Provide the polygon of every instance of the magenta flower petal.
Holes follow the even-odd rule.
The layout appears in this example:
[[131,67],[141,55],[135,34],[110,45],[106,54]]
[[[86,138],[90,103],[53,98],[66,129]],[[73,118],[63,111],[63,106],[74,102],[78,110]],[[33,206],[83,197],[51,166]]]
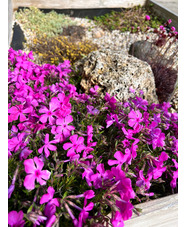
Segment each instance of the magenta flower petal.
[[50,109],[52,112],[58,108],[59,107],[59,103],[58,99],[54,97],[49,104]]
[[74,144],[76,144],[77,143],[78,135],[74,134],[76,135],[74,135],[70,137],[70,141]]
[[9,110],[8,108],[8,113],[17,114],[18,113],[18,109],[14,106],[12,106]]
[[108,160],[108,165],[112,166],[113,165],[118,164],[118,161],[116,160]]
[[76,152],[79,153],[86,148],[85,147],[84,145],[80,145],[76,148]]
[[55,192],[54,188],[50,186],[49,186],[47,191],[48,193],[43,195],[40,200],[40,204],[46,203],[47,202],[52,199]]
[[68,124],[72,122],[73,121],[73,117],[70,115],[69,115],[65,117],[65,122]]
[[56,219],[56,217],[57,216],[53,215],[47,220],[46,227],[51,227],[54,223]]
[[46,181],[44,180],[40,177],[39,178],[38,176],[37,181],[40,185],[46,185]]
[[56,205],[58,208],[60,205],[60,204],[57,198],[55,198],[51,200],[52,204]]
[[41,170],[43,168],[44,164],[41,160],[42,159],[37,158],[39,157],[34,157],[34,161],[36,165],[37,169]]
[[128,115],[129,118],[136,118],[136,113],[133,109]]
[[34,163],[33,159],[28,159],[24,161],[25,171],[27,173],[34,173],[36,168],[34,164]]
[[44,151],[47,158],[50,154],[50,150],[49,152],[48,147],[44,146]]
[[48,147],[48,149],[52,150],[50,151],[54,151],[58,148],[56,146],[49,144]]
[[71,143],[66,143],[63,145],[63,149],[66,150],[73,146]]
[[47,121],[48,116],[46,114],[42,114],[44,115],[40,116],[40,119],[39,119],[42,123],[46,123]]
[[40,109],[39,108],[39,113],[47,113],[48,111],[48,110],[45,106],[43,107]]
[[118,161],[122,162],[123,158],[124,160],[124,155],[121,151],[117,151],[114,155],[114,156]]
[[22,122],[26,120],[27,118],[23,115],[25,114],[20,113],[20,122]]
[[93,209],[94,205],[93,201],[92,203],[91,201],[84,209],[85,211],[89,211]]
[[72,149],[69,149],[67,153],[67,157],[71,157],[77,154],[75,153],[74,148],[70,148]]
[[49,141],[49,134],[46,134],[45,137],[45,143],[46,145]]
[[40,155],[43,151],[44,147],[43,145],[42,147],[38,149],[38,153],[40,153]]
[[25,178],[24,183],[25,188],[29,190],[33,190],[35,187],[35,178],[34,174],[29,174],[31,175],[27,175]]
[[40,200],[40,204],[42,204],[48,202],[51,198],[52,197],[48,194],[44,194],[41,198]]
[[51,173],[47,170],[42,170],[41,173],[41,178],[45,180],[48,180],[50,177]]
[[[72,127],[68,127],[68,129],[63,129],[63,134],[65,138],[66,138],[70,136],[70,132],[72,130],[74,129],[74,127],[72,128]],[[68,129],[70,129],[68,130]],[[70,130],[70,131],[69,131]]]
[[8,213],[8,224],[12,227],[18,227],[16,226],[23,227],[25,223],[25,221],[23,219],[24,216],[23,211],[15,212],[17,211],[12,211]]
[[86,199],[90,199],[94,197],[95,197],[95,192],[93,190],[89,190],[83,193]]

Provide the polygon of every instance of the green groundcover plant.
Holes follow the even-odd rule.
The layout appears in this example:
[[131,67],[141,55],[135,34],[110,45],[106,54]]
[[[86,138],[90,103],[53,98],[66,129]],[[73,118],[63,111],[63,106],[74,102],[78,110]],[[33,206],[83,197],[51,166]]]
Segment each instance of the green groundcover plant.
[[165,23],[165,20],[161,18],[158,18],[152,11],[150,6],[147,10],[146,8],[139,5],[132,8],[126,9],[122,9],[121,12],[113,11],[104,15],[99,16],[94,18],[95,23],[100,26],[104,29],[107,29],[111,31],[114,30],[119,30],[122,32],[130,31],[131,32],[140,32],[138,31],[144,32],[146,31],[146,27],[148,26],[152,28],[157,28],[164,23]]
[[74,23],[69,16],[63,14],[59,14],[53,10],[48,13],[45,13],[41,10],[35,7],[31,7],[29,8],[25,8],[16,12],[15,17],[18,22],[22,25],[24,30],[29,31],[30,31],[35,34],[36,34],[36,37],[43,36],[43,34],[47,34],[48,37],[53,37],[62,33],[64,27],[66,27],[69,25],[75,25],[75,21]]
[[115,98],[106,93],[104,99],[99,98],[98,86],[91,88],[88,94],[78,93],[75,86],[70,83],[70,61],[67,60],[57,66],[48,64],[38,65],[33,62],[32,51],[28,54],[21,51],[15,51],[11,48],[8,55],[8,177],[9,188],[8,193],[9,204],[8,222],[9,226],[54,226],[58,224],[62,226],[124,226],[124,222],[132,217],[132,210],[136,210],[135,204],[177,192],[178,164],[178,114],[170,112],[170,104],[165,102],[161,104],[150,104],[142,98],[143,90],[140,96],[136,96],[133,89],[129,87],[129,92],[133,92],[133,98],[119,103]]

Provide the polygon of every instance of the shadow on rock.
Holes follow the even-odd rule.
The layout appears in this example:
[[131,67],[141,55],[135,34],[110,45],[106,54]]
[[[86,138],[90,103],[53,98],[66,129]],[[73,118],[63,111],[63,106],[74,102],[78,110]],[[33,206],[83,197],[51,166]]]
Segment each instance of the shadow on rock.
[[19,49],[23,50],[24,49],[23,42],[27,42],[26,41],[23,30],[21,28],[19,24],[15,23],[13,29],[13,34],[12,41],[10,46],[15,50],[21,50]]

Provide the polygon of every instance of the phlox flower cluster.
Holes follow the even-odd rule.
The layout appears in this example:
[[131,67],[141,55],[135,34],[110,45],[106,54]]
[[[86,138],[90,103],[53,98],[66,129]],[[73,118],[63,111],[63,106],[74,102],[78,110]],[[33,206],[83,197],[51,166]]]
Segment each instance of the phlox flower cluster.
[[40,65],[34,64],[32,52],[28,54],[9,48],[8,63],[8,89],[9,93],[8,104],[8,149],[9,171],[9,187],[8,192],[9,204],[8,225],[13,226],[24,226],[32,224],[36,226],[43,225],[49,227],[58,223],[60,227],[66,225],[80,227],[86,224],[99,223],[101,227],[108,223],[114,226],[124,226],[124,222],[132,217],[132,209],[135,209],[134,203],[154,197],[165,181],[168,185],[167,193],[177,191],[178,165],[178,113],[171,113],[169,103],[157,104],[150,104],[141,97],[136,97],[135,91],[131,88],[134,97],[127,101],[119,102],[107,93],[103,99],[99,98],[98,86],[91,88],[89,94],[79,94],[75,86],[69,82],[71,70],[69,61],[65,61],[57,66],[48,64]]

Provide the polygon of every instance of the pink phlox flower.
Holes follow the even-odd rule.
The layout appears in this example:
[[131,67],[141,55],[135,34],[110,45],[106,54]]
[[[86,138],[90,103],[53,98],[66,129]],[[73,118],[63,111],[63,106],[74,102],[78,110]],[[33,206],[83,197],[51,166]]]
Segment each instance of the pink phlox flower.
[[127,164],[131,165],[132,157],[131,151],[130,148],[126,148],[125,151],[124,159]]
[[[65,139],[63,133],[54,133],[54,127],[55,127],[57,126],[53,126],[51,131],[54,135],[55,134],[54,138],[56,142],[57,142],[61,143],[65,141]],[[53,131],[52,132],[52,130],[53,130]]]
[[39,119],[42,123],[46,123],[48,118],[49,120],[49,124],[53,125],[55,121],[54,115],[55,117],[56,115],[55,111],[58,107],[58,104],[56,100],[57,99],[54,99],[50,101],[49,105],[49,109],[45,106],[43,106],[43,107],[39,109],[39,113],[43,113],[40,117],[40,119]]
[[125,140],[121,141],[123,145],[124,148],[127,147],[131,146],[130,145],[130,141],[127,139],[123,139]]
[[108,165],[112,166],[113,165],[117,164],[119,168],[120,167],[121,169],[121,167],[126,160],[126,156],[120,151],[116,151],[118,152],[115,152],[114,157],[118,160],[108,160]]
[[106,128],[110,127],[113,123],[118,123],[118,118],[117,114],[113,114],[111,112],[109,116],[109,114],[107,114],[107,119],[105,120],[107,125],[106,124]]
[[40,200],[40,204],[46,203],[50,201],[52,203],[56,206],[59,207],[60,205],[60,204],[57,198],[54,198],[53,200],[53,198],[55,191],[53,187],[49,186],[47,190],[48,193],[43,195]]
[[162,152],[158,158],[159,159],[154,159],[153,162],[156,167],[151,167],[149,170],[150,173],[151,171],[150,175],[151,173],[154,179],[158,179],[166,170],[167,169],[165,165],[165,167],[163,167],[165,161],[167,161],[169,157],[167,153],[166,152]]
[[125,154],[123,155],[122,156],[122,161],[123,163],[127,163],[127,164],[131,165],[132,158],[133,159],[135,159],[137,155],[137,151],[138,145],[136,145],[139,141],[139,139],[135,139],[135,140],[132,144],[130,148],[126,148],[125,150]]
[[83,157],[84,158],[88,158],[89,156],[89,159],[92,155],[87,156],[88,154],[94,150],[94,148],[91,148],[97,145],[97,142],[92,142],[94,143],[88,143],[88,144],[85,148],[83,152],[82,158]]
[[58,85],[60,84],[58,83],[50,85],[49,84],[49,88],[52,93],[62,92],[62,88]]
[[[68,92],[69,95],[68,96],[69,98],[73,97],[74,98],[78,96],[79,96],[77,92],[76,91],[76,87],[74,85],[70,84],[69,83],[68,81],[64,80],[63,79],[63,83],[59,83],[59,84],[63,89],[64,93],[65,91]],[[86,94],[85,96],[87,97]]]
[[134,128],[134,131],[138,126],[139,128],[139,123],[143,121],[142,115],[140,111],[138,109],[137,111],[131,110],[131,111],[128,115],[128,116],[130,119],[128,122],[128,124],[129,126]]
[[55,98],[58,103],[58,108],[59,108],[57,112],[57,114],[60,118],[61,115],[61,117],[65,117],[71,113],[71,105],[69,101],[69,97],[65,96],[65,94],[63,93],[59,93],[57,99],[55,96],[53,99]]
[[35,179],[41,185],[45,185],[47,180],[50,178],[50,174],[52,174],[47,170],[42,170],[42,169],[44,165],[43,161],[37,157],[32,158],[34,159],[28,159],[24,161],[25,171],[28,175],[25,177],[24,184],[25,188],[29,190],[33,190],[35,187]]
[[122,217],[122,218],[124,221],[130,219],[132,216],[132,209],[135,207],[128,201],[121,201],[123,200],[119,201],[117,199],[116,204],[116,206],[120,209],[120,213]]
[[135,139],[135,140],[132,144],[130,149],[131,151],[132,158],[135,159],[137,155],[137,151],[138,147],[137,143],[141,140],[138,139]]
[[18,135],[13,137],[14,138],[8,139],[8,149],[11,151],[17,152],[20,149],[24,148],[27,144],[30,141],[25,141],[26,135],[26,133],[22,132],[24,133],[18,133]]
[[136,90],[135,92],[135,88],[134,90],[131,86],[129,89],[129,91],[134,94],[135,94]]
[[92,185],[91,180],[91,176],[95,174],[94,173],[92,169],[90,168],[84,168],[84,172],[82,174],[82,179],[84,179],[85,178],[88,185],[89,186],[91,187]]
[[30,150],[28,147],[24,147],[21,151],[19,157],[19,158],[22,162],[23,159],[27,159],[27,158],[33,151],[34,150]]
[[150,20],[150,16],[148,15],[146,15],[145,18],[146,21],[149,21]]
[[140,97],[137,97],[131,101],[135,104],[136,107],[145,111],[147,111],[148,101],[143,99]]
[[150,188],[151,184],[150,182],[152,178],[152,175],[148,175],[146,179],[143,174],[143,170],[140,170],[139,173],[139,177],[137,181],[136,180],[136,184],[138,187],[142,187],[144,190],[148,190]]
[[121,199],[126,201],[130,201],[128,200],[135,198],[135,192],[133,191],[132,184],[130,178],[127,178],[125,174],[122,170],[122,169],[117,166],[118,167],[113,167],[111,168],[110,177],[111,175],[113,179],[114,177],[115,182],[118,182],[116,189],[120,195]]
[[90,105],[87,105],[87,113],[94,115],[97,115],[101,112],[99,110]]
[[143,121],[145,124],[145,128],[148,127],[149,123],[149,113],[145,112],[144,111],[143,117]]
[[51,201],[49,201],[45,207],[44,212],[44,214],[47,218],[46,227],[52,227],[52,226],[54,223],[56,219],[55,212],[56,214],[56,205]]
[[165,27],[162,25],[159,26],[161,31],[165,31]]
[[178,162],[174,159],[172,159],[172,160],[174,164],[174,166],[177,170],[178,168]]
[[163,102],[163,104],[158,104],[157,106],[161,109],[163,109],[161,110],[165,113],[169,111],[167,110],[172,107],[171,106],[169,102]]
[[13,176],[12,182],[9,188],[8,189],[8,199],[12,197],[11,196],[15,188],[15,183],[17,176],[19,172],[19,167],[18,165]]
[[111,97],[109,93],[106,93],[105,97],[104,98],[107,103],[108,101],[109,106],[110,104],[111,109],[115,110],[116,106],[115,103],[117,103],[117,100],[113,97]]
[[98,85],[95,85],[94,88],[90,88],[90,93],[93,95],[98,95],[97,89],[98,91],[99,87]]
[[164,147],[165,143],[165,134],[161,132],[161,129],[159,128],[155,128],[151,130],[150,129],[150,133],[152,142],[153,149],[156,149],[158,147]]
[[23,114],[31,113],[33,111],[33,107],[31,106],[27,108],[23,108],[25,107],[22,105],[18,105],[16,106],[12,106],[8,111],[8,113],[10,113],[8,120],[8,122],[11,122],[18,119],[19,116],[20,123],[21,122],[26,121],[27,119],[25,115]]
[[96,174],[92,174],[90,178],[92,182],[93,180],[93,184],[95,188],[96,189],[101,188],[104,184],[105,182],[111,178],[111,174],[109,170],[105,171],[104,166],[104,164],[100,163],[96,168],[98,172]]
[[114,226],[112,227],[124,227],[124,219],[123,219],[121,214],[118,210],[117,212],[116,210],[115,215],[111,220],[111,224]]
[[178,170],[174,171],[172,171],[173,175],[172,174],[172,179],[170,183],[170,185],[172,188],[176,188],[177,184],[178,174]]
[[92,141],[93,133],[93,129],[92,125],[88,125],[87,128],[87,144],[88,144]]
[[82,227],[82,224],[85,223],[87,218],[88,218],[89,214],[88,210],[89,211],[91,211],[93,209],[94,205],[93,201],[92,203],[91,201],[86,207],[86,204],[84,204],[84,206],[82,210],[79,215],[78,220],[78,225],[76,226],[81,227]]
[[56,151],[57,147],[51,144],[53,143],[57,143],[55,140],[49,141],[49,134],[46,134],[45,137],[45,142],[44,140],[45,144],[45,145],[38,149],[38,153],[40,153],[40,155],[43,151],[43,149],[46,156],[47,158],[50,154],[50,151],[48,150],[55,151]]
[[84,203],[85,206],[87,203],[87,201],[85,200],[90,199],[94,197],[95,197],[95,192],[92,190],[88,190],[83,193],[83,194],[85,198]]
[[161,117],[160,113],[158,114],[154,114],[153,119],[153,123],[154,123],[153,127],[157,127],[160,122],[161,124]]
[[124,128],[126,127],[122,127],[122,130],[124,134],[127,139],[135,139],[133,136],[133,134],[136,132],[134,130],[128,129],[128,131]]
[[57,119],[56,122],[57,127],[56,128],[56,132],[60,134],[61,133],[63,134],[64,138],[64,140],[70,136],[71,135],[71,131],[75,129],[75,127],[71,125],[68,125],[73,121],[73,117],[70,115],[66,116],[66,117],[61,119]]
[[12,211],[8,213],[8,225],[10,225],[10,227],[23,227],[25,225],[25,221],[23,220],[24,214],[22,210],[18,212],[14,211]]
[[74,134],[75,135],[70,136],[70,138],[69,138],[71,142],[70,144],[69,142],[64,144],[63,147],[64,150],[68,150],[67,155],[67,157],[70,157],[76,154],[77,151],[77,153],[81,153],[81,151],[85,149],[84,140],[84,138],[83,137],[79,137],[78,139],[78,135]]
[[31,50],[28,54],[28,58],[31,58],[29,59],[34,60],[33,53]]

